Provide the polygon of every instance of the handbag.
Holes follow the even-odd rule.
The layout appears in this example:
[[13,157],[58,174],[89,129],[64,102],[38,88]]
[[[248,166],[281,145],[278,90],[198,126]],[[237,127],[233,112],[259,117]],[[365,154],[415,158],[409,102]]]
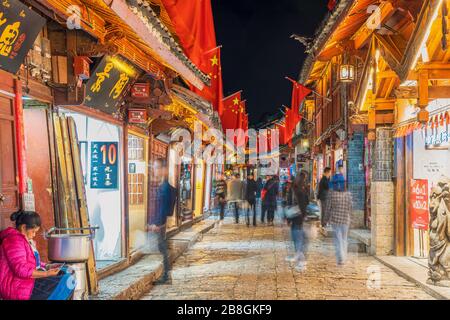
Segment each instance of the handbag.
[[301,215],[302,214],[300,208],[296,205],[292,206],[290,206],[285,208],[284,214],[286,218],[286,219],[291,220]]

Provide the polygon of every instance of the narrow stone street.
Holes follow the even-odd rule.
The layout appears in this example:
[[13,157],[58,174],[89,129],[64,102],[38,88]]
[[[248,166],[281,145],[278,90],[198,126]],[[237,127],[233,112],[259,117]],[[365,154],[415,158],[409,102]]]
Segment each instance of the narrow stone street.
[[[291,250],[289,228],[278,218],[274,227],[262,226],[247,228],[243,221],[237,226],[231,218],[226,218],[223,224],[211,230],[197,243],[175,262],[172,274],[173,281],[171,285],[156,286],[141,299],[147,300],[170,299],[254,299],[258,300],[269,299],[407,299],[434,299],[421,289],[398,275],[372,257],[365,254],[350,253],[347,265],[338,268],[335,263],[332,239],[320,236],[310,241],[307,270],[301,273],[295,271],[292,265],[284,260]],[[371,272],[376,273],[370,277]]]

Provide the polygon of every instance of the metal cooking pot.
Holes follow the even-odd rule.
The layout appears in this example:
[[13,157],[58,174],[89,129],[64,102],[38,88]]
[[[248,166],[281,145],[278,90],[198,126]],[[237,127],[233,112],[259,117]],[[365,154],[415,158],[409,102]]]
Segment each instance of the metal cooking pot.
[[[57,262],[84,262],[88,260],[91,246],[90,242],[95,236],[95,230],[100,227],[74,228],[58,228],[54,227],[45,232],[44,236],[48,241],[48,257],[50,261]],[[90,232],[85,234],[81,233],[60,233],[63,231],[81,231],[83,230],[89,230]]]

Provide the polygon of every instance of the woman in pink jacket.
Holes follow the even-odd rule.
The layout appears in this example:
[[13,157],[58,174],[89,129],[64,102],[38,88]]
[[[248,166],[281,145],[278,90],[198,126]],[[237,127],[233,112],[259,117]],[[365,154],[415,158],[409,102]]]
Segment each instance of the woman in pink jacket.
[[19,211],[11,215],[11,221],[15,222],[16,228],[8,228],[0,232],[0,299],[9,300],[47,299],[55,290],[63,278],[68,283],[67,279],[62,275],[58,275],[61,271],[59,265],[46,265],[40,262],[39,254],[35,248],[33,240],[40,228],[41,222],[40,216],[36,212],[24,211]]

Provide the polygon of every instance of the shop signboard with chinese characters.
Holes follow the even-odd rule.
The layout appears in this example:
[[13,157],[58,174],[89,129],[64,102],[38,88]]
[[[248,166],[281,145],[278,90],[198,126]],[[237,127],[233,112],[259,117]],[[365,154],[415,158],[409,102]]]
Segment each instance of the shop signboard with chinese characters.
[[150,96],[150,84],[148,83],[137,83],[135,84],[134,84],[131,90],[131,96],[134,98],[149,98]]
[[425,130],[415,130],[413,133],[413,179],[426,179],[429,181],[430,189],[438,181],[442,175],[446,176],[450,175],[450,167],[449,163],[450,155],[450,149],[441,147],[432,147],[431,145],[427,145],[427,141]]
[[146,123],[148,118],[146,109],[129,109],[128,112],[128,119],[129,123],[136,124],[144,124]]
[[5,0],[0,2],[0,68],[14,74],[18,71],[25,58],[42,28],[47,20],[17,0]]
[[138,71],[129,63],[122,59],[115,57],[105,56],[98,65],[86,85],[86,94],[84,104],[89,107],[97,109],[109,114],[114,114],[117,110],[125,95],[129,90],[136,77],[138,76]]
[[412,226],[415,229],[424,230],[428,230],[429,220],[429,214],[428,205],[429,201],[428,194],[428,180],[422,179],[416,180],[411,178],[410,185],[410,210]]
[[118,189],[118,142],[99,142],[93,141],[91,144],[90,189]]

